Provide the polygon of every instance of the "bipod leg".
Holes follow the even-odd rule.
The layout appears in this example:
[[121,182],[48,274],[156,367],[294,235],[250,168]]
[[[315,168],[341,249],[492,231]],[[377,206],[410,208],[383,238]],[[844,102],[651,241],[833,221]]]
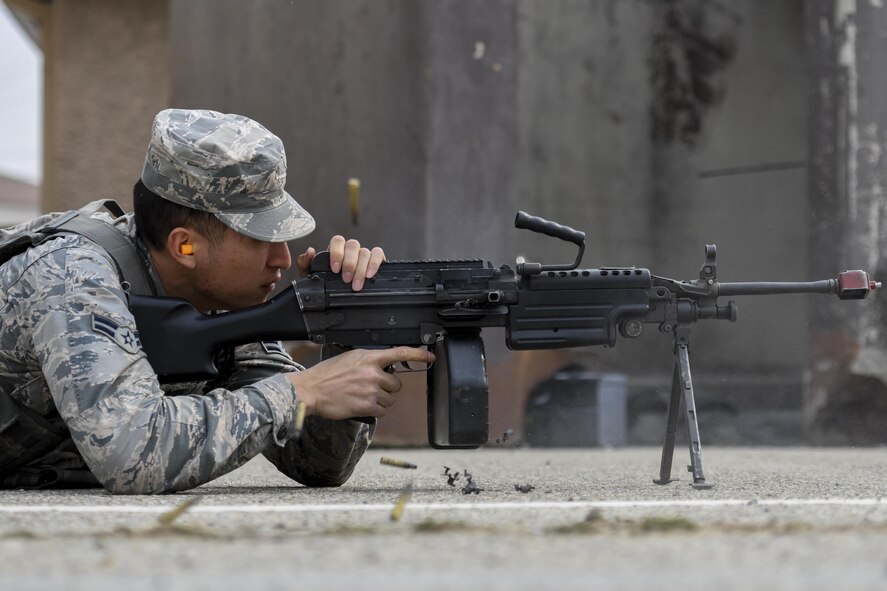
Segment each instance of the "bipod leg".
[[676,431],[681,401],[680,372],[680,366],[677,354],[675,357],[672,385],[667,414],[667,428],[661,456],[660,473],[659,479],[652,482],[660,485],[664,485],[672,482],[671,475]]
[[676,376],[681,381],[678,385],[682,390],[688,430],[690,459],[691,463],[688,469],[693,475],[693,488],[703,490],[712,488],[713,484],[706,483],[704,473],[702,458],[701,444],[690,369],[688,344],[684,343],[677,343],[675,347]]

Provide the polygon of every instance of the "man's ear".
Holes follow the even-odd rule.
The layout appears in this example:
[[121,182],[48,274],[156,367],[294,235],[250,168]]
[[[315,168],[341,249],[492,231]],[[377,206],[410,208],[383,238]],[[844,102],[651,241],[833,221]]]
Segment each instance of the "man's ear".
[[167,254],[174,260],[185,267],[191,269],[195,268],[196,264],[195,254],[197,249],[196,242],[200,242],[199,237],[195,232],[183,227],[175,227],[169,234],[167,240]]

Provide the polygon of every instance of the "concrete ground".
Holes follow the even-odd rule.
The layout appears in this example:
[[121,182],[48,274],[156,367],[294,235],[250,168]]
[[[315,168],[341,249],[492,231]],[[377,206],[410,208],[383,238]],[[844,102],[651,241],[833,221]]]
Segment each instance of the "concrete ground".
[[[149,497],[113,497],[101,491],[0,492],[0,589],[183,590],[252,588],[489,590],[702,588],[731,589],[887,589],[887,449],[717,448],[704,449],[707,477],[716,487],[699,492],[688,485],[686,448],[677,449],[674,474],[682,480],[661,487],[651,483],[658,472],[659,449],[577,450],[489,449],[453,452],[394,449],[371,450],[347,485],[337,489],[305,489],[281,476],[261,458],[224,478],[189,493]],[[380,464],[382,456],[413,462],[418,469],[402,469]],[[481,492],[463,495],[466,469]],[[199,501],[172,520],[169,511],[194,498]],[[398,518],[395,509],[408,486],[412,491]],[[450,487],[444,466],[461,475]]]

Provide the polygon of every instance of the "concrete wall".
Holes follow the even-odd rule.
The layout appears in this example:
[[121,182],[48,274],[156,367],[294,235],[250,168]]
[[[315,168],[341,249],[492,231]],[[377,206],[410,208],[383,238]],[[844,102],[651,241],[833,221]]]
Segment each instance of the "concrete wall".
[[[721,281],[821,278],[848,267],[882,268],[884,136],[882,53],[884,9],[880,4],[831,0],[675,0],[655,2],[644,0],[374,0],[146,0],[57,0],[49,4],[7,0],[17,10],[30,12],[46,56],[44,210],[69,208],[98,197],[116,197],[128,205],[130,189],[140,170],[152,116],[166,106],[210,108],[253,116],[284,138],[291,166],[287,187],[319,220],[311,243],[320,247],[335,232],[385,246],[390,259],[478,257],[511,264],[517,254],[548,263],[573,260],[574,246],[511,228],[514,210],[523,209],[587,231],[585,266],[638,265],[677,279],[697,277],[705,243],[718,243]],[[869,310],[812,297],[742,299],[739,324],[699,323],[691,346],[702,415],[707,404],[752,409],[800,406],[811,328],[814,365],[838,364],[837,392],[849,390],[841,375],[851,372],[869,379],[879,388],[862,388],[861,409],[883,387],[883,303]],[[658,412],[672,372],[669,338],[654,333],[611,350],[506,353],[499,333],[491,332],[487,341],[493,397],[492,430],[519,427],[523,400],[531,386],[563,363],[579,361],[591,369],[627,372],[637,396]],[[425,406],[418,394],[400,408],[404,425],[418,425]],[[363,182],[359,212],[349,208],[347,181],[355,176]],[[824,390],[816,405],[840,413]],[[850,344],[834,348],[836,329]]]
[[[284,139],[288,160],[287,190],[314,214],[319,225],[311,241],[321,247],[333,233],[344,233],[369,243],[384,243],[394,257],[424,253],[426,239],[422,232],[390,231],[394,228],[419,228],[426,216],[425,187],[426,150],[423,131],[421,45],[418,36],[419,4],[392,0],[371,3],[250,1],[172,1],[171,6],[171,41],[173,54],[183,57],[172,64],[172,105],[179,107],[196,107],[239,113],[255,118]],[[362,180],[361,203],[357,224],[352,224],[346,183],[352,176]]]
[[[171,41],[173,53],[185,57],[173,64],[173,105],[243,113],[260,121],[284,139],[289,163],[287,189],[317,218],[318,228],[311,237],[291,246],[300,252],[308,243],[322,248],[335,232],[385,247],[389,259],[485,257],[497,263],[513,260],[512,229],[516,195],[518,128],[516,121],[516,4],[504,0],[480,3],[389,0],[374,2],[263,1],[250,3],[209,1],[174,1],[171,5]],[[404,441],[424,441],[424,379],[418,380],[387,423],[398,425],[390,435]],[[349,209],[347,182],[352,176],[361,179],[361,207],[355,224]],[[488,343],[488,357],[504,371],[508,358],[501,338]]]
[[[367,243],[384,244],[390,258],[475,256],[481,248],[501,243],[503,222],[513,215],[513,153],[516,145],[514,115],[514,31],[511,2],[483,2],[469,11],[465,3],[391,0],[370,3],[266,0],[261,2],[180,1],[172,3],[172,52],[185,58],[173,64],[173,104],[237,112],[256,118],[284,139],[289,163],[288,190],[317,217],[318,228],[311,240],[319,244],[335,233],[345,233]],[[361,205],[356,224],[350,214],[346,181],[353,177],[361,179]]]
[[[240,112],[260,120],[284,139],[290,163],[288,190],[319,219],[312,242],[320,245],[335,231],[385,246],[390,258],[482,257],[510,264],[518,254],[546,262],[567,262],[575,257],[574,246],[512,229],[514,211],[521,208],[587,231],[588,243],[584,266],[633,265],[650,267],[657,274],[689,279],[697,276],[706,242],[719,244],[721,280],[806,279],[805,124],[806,110],[802,2],[646,2],[641,0],[448,2],[389,0],[378,2],[261,1],[256,2],[172,0],[170,33],[173,54],[172,104]],[[799,402],[805,361],[805,297],[742,302],[740,325],[700,326],[694,339],[694,376],[722,388],[705,395],[727,400],[735,393],[728,381],[755,374],[761,388],[775,388]],[[671,348],[668,338],[654,333],[611,350],[506,354],[495,331],[487,340],[491,363],[493,432],[519,422],[523,398],[531,385],[562,363],[577,360],[593,368],[629,372],[635,384],[670,384]],[[347,178],[361,177],[363,189],[358,224],[348,214]]]
[[96,0],[61,0],[52,3],[42,30],[45,68],[45,152],[42,206],[44,211],[65,210],[98,198],[114,197],[130,208],[132,186],[140,174],[153,116],[169,104],[169,49],[167,0],[122,0],[111,2]]
[[[700,112],[700,127],[690,138],[656,142],[655,222],[657,267],[670,276],[694,278],[703,261],[703,244],[717,244],[720,281],[808,280],[806,256],[807,217],[806,176],[806,60],[803,38],[803,5],[802,1],[770,3],[748,1],[699,4],[701,42],[694,39],[694,30],[685,32],[677,43],[691,72],[684,77],[687,84],[708,85],[714,98],[705,103],[706,92],[696,91],[694,100]],[[815,301],[804,296],[741,298],[738,324],[700,323],[694,352],[697,371],[766,372],[779,375],[787,370],[799,375],[806,364],[806,304]],[[692,10],[686,20],[692,22]]]
[[[707,243],[717,243],[721,281],[806,280],[806,74],[802,2],[615,2],[522,3],[520,15],[520,205],[588,232],[585,266],[636,265],[650,268],[655,274],[681,279],[697,278]],[[690,348],[701,416],[714,407],[748,411],[795,411],[788,419],[796,438],[803,436],[800,412],[807,356],[806,297],[741,299],[738,323],[702,322],[695,326]],[[649,443],[660,441],[663,398],[670,386],[671,350],[669,339],[650,326],[640,340],[618,342],[616,349],[566,353],[565,357],[594,369],[630,374],[634,411],[657,417]],[[521,253],[553,262],[571,259],[571,246],[543,237],[522,236]],[[716,440],[760,441],[760,435],[723,428]],[[650,424],[639,421],[634,432],[635,440],[650,432]],[[711,422],[703,420],[703,441],[712,434]]]

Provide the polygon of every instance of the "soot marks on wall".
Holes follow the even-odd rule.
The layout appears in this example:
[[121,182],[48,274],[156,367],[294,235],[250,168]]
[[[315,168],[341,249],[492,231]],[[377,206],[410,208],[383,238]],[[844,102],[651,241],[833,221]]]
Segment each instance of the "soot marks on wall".
[[650,79],[652,88],[651,125],[652,140],[658,144],[680,143],[693,147],[702,133],[705,111],[721,101],[726,90],[720,74],[732,60],[736,52],[736,31],[742,20],[723,3],[700,0],[667,0],[658,4],[654,11],[657,15],[651,42],[650,65]]

